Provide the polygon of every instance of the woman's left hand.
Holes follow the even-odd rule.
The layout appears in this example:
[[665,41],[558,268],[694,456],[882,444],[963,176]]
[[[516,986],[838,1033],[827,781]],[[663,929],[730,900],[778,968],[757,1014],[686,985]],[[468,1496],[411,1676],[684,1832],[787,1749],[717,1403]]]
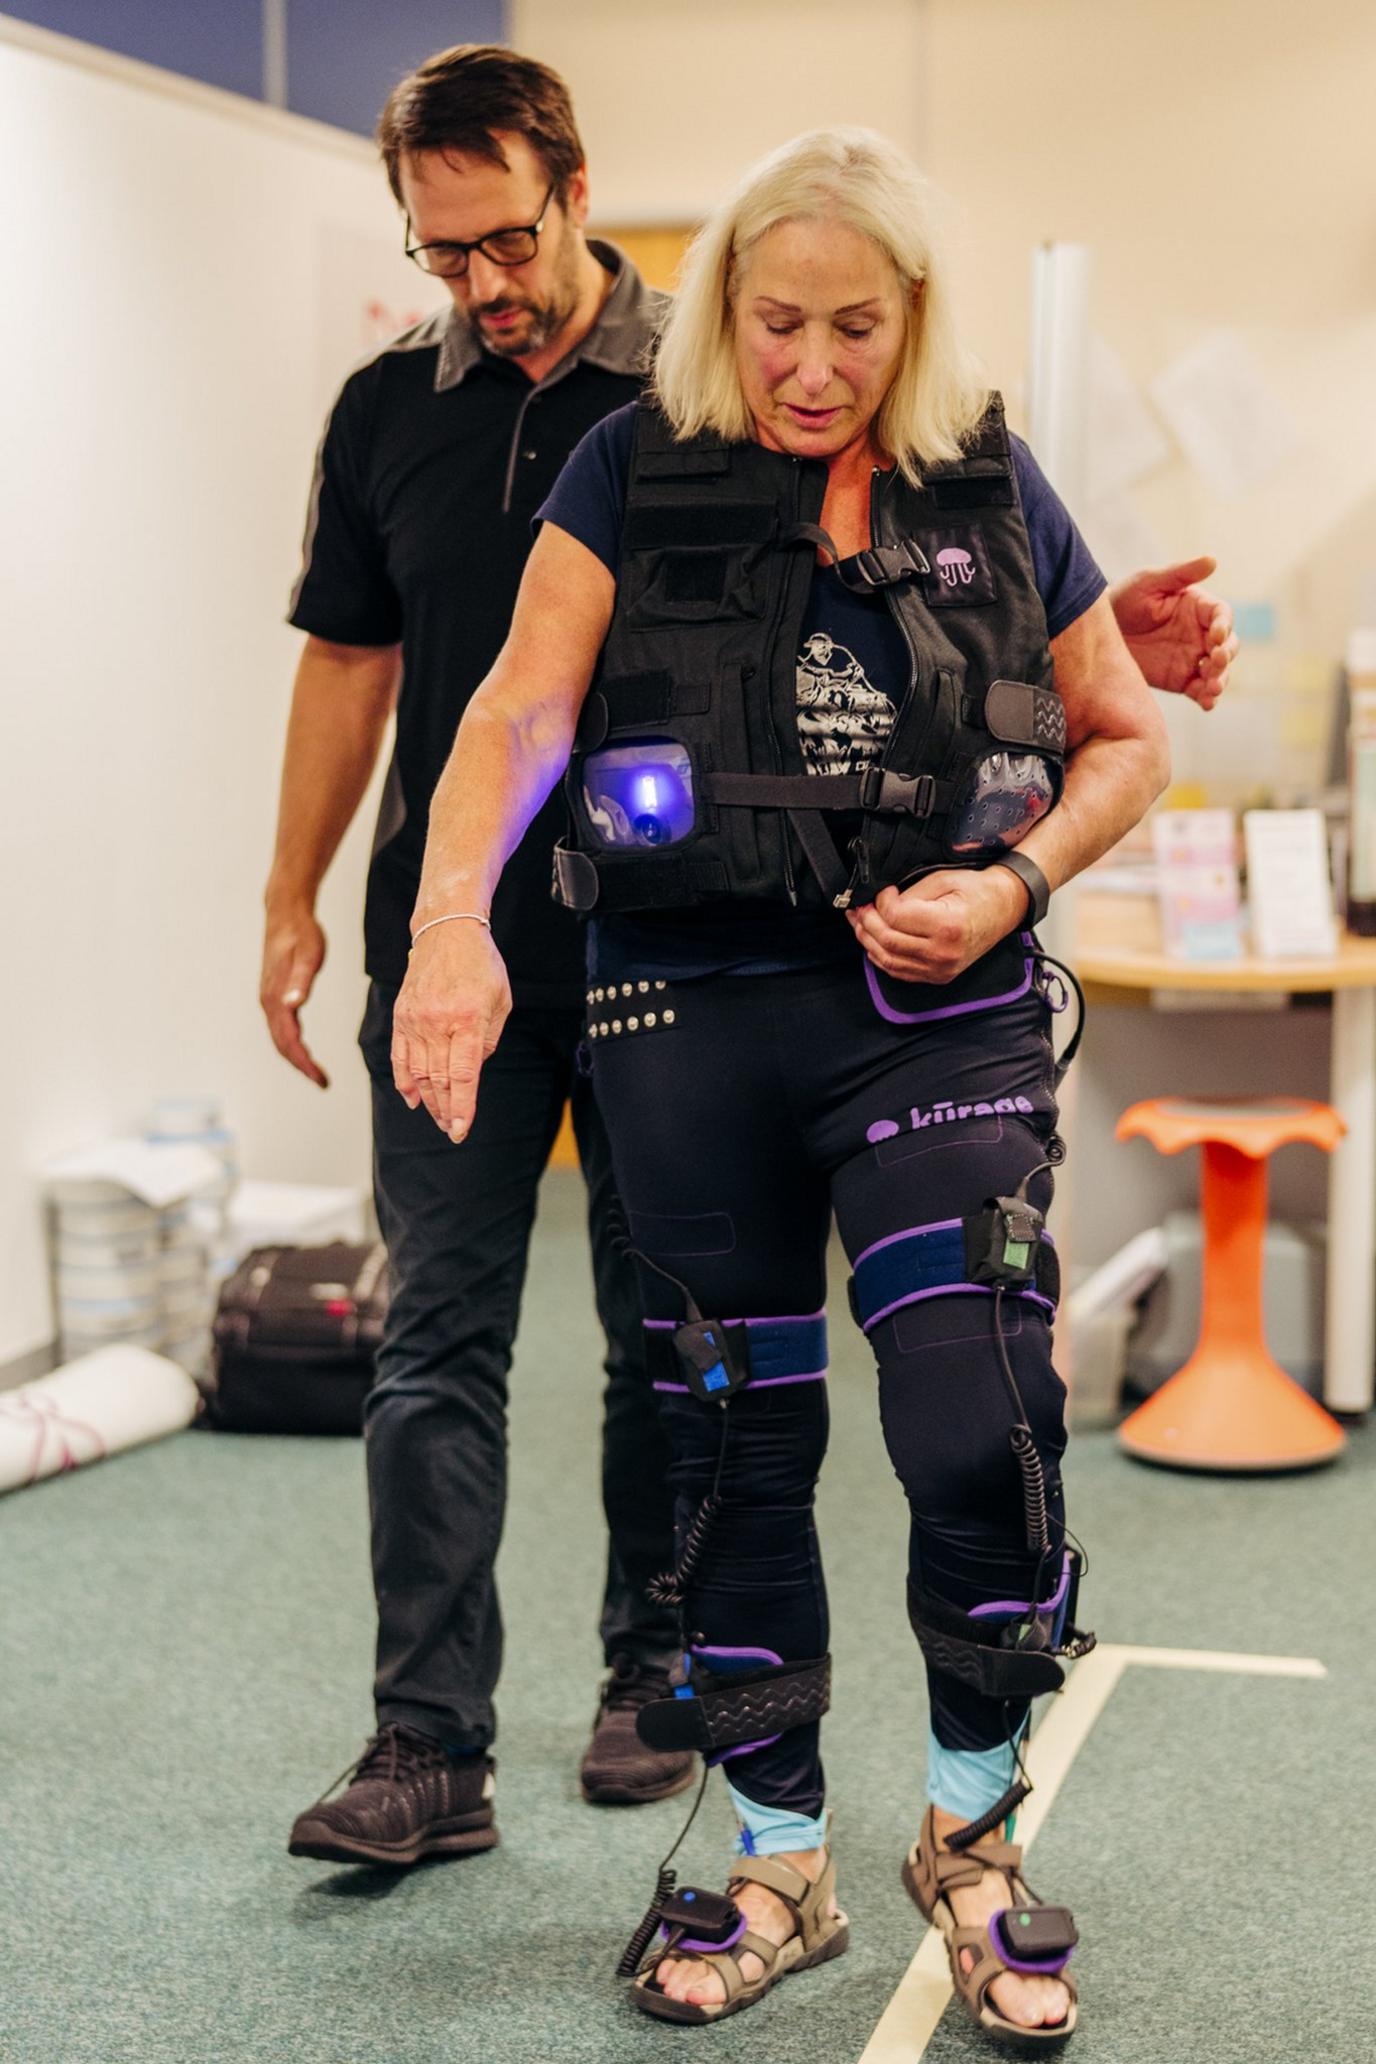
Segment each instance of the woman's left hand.
[[902,891],[890,886],[881,889],[873,904],[845,913],[858,941],[873,965],[900,981],[948,984],[1023,920],[1028,908],[1027,888],[1010,869],[994,865],[986,868],[962,868],[932,872]]

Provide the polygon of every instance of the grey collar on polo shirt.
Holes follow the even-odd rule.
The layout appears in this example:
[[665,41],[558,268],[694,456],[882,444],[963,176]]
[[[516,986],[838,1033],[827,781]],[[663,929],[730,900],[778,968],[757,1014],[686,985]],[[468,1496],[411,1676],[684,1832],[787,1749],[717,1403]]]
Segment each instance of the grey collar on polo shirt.
[[[538,383],[542,386],[562,376],[582,361],[614,373],[633,373],[641,369],[647,345],[667,305],[668,297],[645,284],[634,265],[614,245],[589,237],[587,247],[613,278],[613,284],[589,333]],[[458,385],[485,354],[471,325],[452,304],[444,320],[434,384],[436,393]]]

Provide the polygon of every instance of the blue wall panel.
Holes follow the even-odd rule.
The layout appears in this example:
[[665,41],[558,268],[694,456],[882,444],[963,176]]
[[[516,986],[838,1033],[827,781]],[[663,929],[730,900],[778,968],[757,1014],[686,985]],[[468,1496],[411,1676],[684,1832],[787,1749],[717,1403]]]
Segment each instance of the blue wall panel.
[[260,98],[262,91],[262,0],[215,0],[209,5],[187,4],[187,0],[3,0],[3,11],[32,23],[239,93]]
[[434,51],[462,42],[499,42],[507,39],[505,0],[395,0],[387,9],[370,0],[287,0],[287,78],[289,106],[295,111],[371,136],[383,103],[396,81]]

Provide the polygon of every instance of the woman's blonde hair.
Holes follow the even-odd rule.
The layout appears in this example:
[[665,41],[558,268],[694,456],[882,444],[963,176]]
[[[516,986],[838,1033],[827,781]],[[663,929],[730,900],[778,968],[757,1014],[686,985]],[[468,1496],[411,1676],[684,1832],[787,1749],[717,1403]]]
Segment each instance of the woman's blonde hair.
[[[733,305],[743,267],[756,241],[781,221],[830,219],[844,223],[875,241],[895,267],[908,311],[907,334],[896,373],[876,419],[877,440],[916,485],[924,464],[960,458],[963,443],[983,415],[989,395],[976,363],[956,334],[933,230],[936,192],[905,156],[875,131],[849,127],[808,132],[781,147],[754,166],[696,234],[684,257],[677,290],[660,341],[652,384],[661,406],[679,437],[710,431],[736,442],[753,434],[737,368],[733,334]],[[915,302],[909,290],[919,282],[923,290]]]

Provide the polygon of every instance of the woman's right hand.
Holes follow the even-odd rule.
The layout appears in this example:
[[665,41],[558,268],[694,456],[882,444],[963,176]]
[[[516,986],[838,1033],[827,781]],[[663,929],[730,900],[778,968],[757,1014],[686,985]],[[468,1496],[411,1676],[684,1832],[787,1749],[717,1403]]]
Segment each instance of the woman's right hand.
[[423,1103],[435,1123],[456,1142],[463,1140],[472,1125],[481,1068],[495,1048],[512,1005],[506,968],[487,928],[470,920],[459,919],[428,929],[413,947],[394,1011],[391,1056],[395,1085],[411,1110]]

